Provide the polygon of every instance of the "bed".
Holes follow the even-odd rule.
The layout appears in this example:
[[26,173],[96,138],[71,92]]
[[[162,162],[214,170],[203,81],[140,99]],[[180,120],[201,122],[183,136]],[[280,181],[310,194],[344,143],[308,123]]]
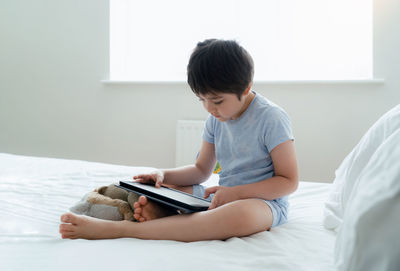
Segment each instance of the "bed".
[[[241,238],[231,238],[225,241],[206,241],[187,243],[171,241],[163,241],[132,239],[127,238],[111,240],[62,240],[58,234],[59,217],[78,201],[86,193],[97,187],[129,178],[138,173],[153,170],[145,167],[132,167],[62,159],[31,157],[0,153],[0,270],[76,270],[121,270],[133,268],[137,270],[203,270],[207,269],[220,270],[335,270],[332,258],[336,233],[323,227],[322,220],[324,202],[327,198],[332,184],[304,182],[300,182],[299,188],[290,198],[290,210],[288,223],[272,230]],[[218,175],[214,175],[205,183],[210,186],[218,182]]]
[[[240,238],[233,238],[223,241],[181,242],[132,239],[127,238],[110,240],[62,240],[58,233],[59,217],[78,201],[85,194],[100,186],[130,178],[134,175],[152,170],[146,167],[132,167],[63,159],[31,157],[0,153],[0,270],[12,271],[17,270],[123,270],[127,269],[148,270],[303,270],[375,271],[400,271],[400,244],[398,240],[400,235],[400,125],[400,104],[384,115],[371,127],[354,148],[345,158],[335,173],[334,183],[301,182],[297,191],[291,195],[288,222],[271,230]],[[218,182],[218,175],[212,175],[205,185],[211,186]]]

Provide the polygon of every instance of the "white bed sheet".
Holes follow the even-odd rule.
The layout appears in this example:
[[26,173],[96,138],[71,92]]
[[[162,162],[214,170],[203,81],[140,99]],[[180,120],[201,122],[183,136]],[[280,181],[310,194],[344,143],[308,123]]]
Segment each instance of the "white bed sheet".
[[[152,170],[147,167],[131,167],[62,159],[29,157],[0,153],[0,270],[128,270],[132,268],[138,270],[188,270],[334,270],[333,259],[333,252],[335,233],[324,229],[322,224],[323,204],[327,197],[331,184],[301,182],[299,188],[290,198],[289,220],[287,224],[275,228],[268,232],[264,232],[241,238],[231,238],[225,241],[206,241],[187,243],[172,241],[143,240],[126,238],[111,240],[62,240],[58,233],[59,217],[81,198],[86,193],[99,186],[112,183],[121,179],[130,178],[137,173]],[[207,183],[211,185],[217,181],[217,176],[213,176]]]

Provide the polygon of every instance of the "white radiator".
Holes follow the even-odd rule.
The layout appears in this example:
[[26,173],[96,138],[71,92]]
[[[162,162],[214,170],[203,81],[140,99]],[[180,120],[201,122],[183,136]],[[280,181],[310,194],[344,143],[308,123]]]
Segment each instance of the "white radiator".
[[201,137],[205,121],[195,120],[178,120],[177,124],[176,137],[176,167],[192,164],[195,162],[197,155],[200,150],[202,141]]

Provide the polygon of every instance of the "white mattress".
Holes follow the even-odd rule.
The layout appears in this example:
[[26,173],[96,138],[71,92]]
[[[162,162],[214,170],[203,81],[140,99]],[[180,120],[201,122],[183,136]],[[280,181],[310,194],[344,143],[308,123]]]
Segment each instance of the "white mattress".
[[[299,188],[290,198],[289,220],[287,224],[268,231],[241,238],[232,238],[225,241],[207,241],[187,243],[171,241],[154,241],[135,239],[98,240],[94,241],[82,240],[62,240],[58,233],[59,217],[81,198],[86,193],[101,185],[113,183],[121,179],[130,178],[135,174],[152,169],[141,167],[130,167],[81,161],[20,156],[0,153],[0,270],[130,270],[188,270],[250,270],[333,270],[333,250],[335,234],[324,229],[322,225],[322,217],[323,203],[328,195],[331,184],[301,182]],[[216,182],[218,177],[214,175],[207,183],[212,184]]]

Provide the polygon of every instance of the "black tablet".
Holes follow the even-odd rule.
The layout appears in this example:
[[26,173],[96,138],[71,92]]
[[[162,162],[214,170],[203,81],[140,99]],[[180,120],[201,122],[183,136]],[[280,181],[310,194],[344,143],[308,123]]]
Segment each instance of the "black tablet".
[[191,213],[196,212],[203,211],[207,210],[210,205],[210,202],[206,200],[199,197],[194,196],[190,194],[163,186],[157,188],[152,184],[146,184],[130,181],[120,181],[118,187],[125,189],[132,192],[143,195],[152,200],[184,212],[185,213]]

